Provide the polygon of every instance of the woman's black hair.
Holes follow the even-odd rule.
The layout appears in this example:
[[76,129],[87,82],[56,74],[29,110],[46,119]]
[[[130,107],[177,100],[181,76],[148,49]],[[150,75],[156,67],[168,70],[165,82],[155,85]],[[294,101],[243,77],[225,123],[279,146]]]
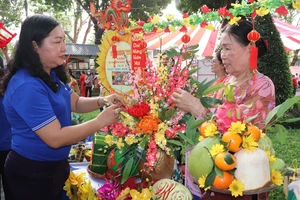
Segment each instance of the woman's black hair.
[[[15,50],[14,55],[10,63],[10,71],[8,75],[4,80],[0,91],[2,95],[5,91],[10,80],[15,73],[21,68],[25,69],[34,77],[40,78],[52,91],[57,92],[59,84],[53,80],[49,74],[44,71],[40,58],[38,54],[34,49],[32,42],[35,41],[40,48],[44,40],[44,39],[48,37],[50,32],[59,25],[59,22],[53,18],[49,16],[37,14],[27,17],[22,24],[21,30],[18,43]],[[53,69],[56,73],[57,77],[65,84],[67,80],[67,76],[63,65],[60,65]]]
[[221,51],[216,51],[216,55],[215,53],[217,59],[221,65],[222,64],[223,64],[221,57]]
[[[247,46],[250,42],[247,37],[248,33],[252,31],[253,30],[253,26],[251,22],[246,20],[247,19],[242,19],[242,20],[237,21],[238,25],[226,25],[222,31],[224,34],[224,32],[232,36],[236,39],[238,43],[244,46]],[[266,44],[262,38],[261,38],[257,41],[256,42],[256,46],[258,49],[258,58],[259,58],[266,53],[267,49],[267,48]]]

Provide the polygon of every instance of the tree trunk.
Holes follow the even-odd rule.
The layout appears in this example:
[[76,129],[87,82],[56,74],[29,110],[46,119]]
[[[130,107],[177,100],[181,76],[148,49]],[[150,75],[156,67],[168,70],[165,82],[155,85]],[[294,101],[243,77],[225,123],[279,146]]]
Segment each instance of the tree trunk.
[[92,26],[92,22],[90,17],[88,21],[88,26],[85,32],[82,44],[85,44],[86,42],[87,36]]
[[291,63],[290,66],[295,66],[295,65],[298,60],[298,56],[300,49],[298,49],[294,51],[294,55]]

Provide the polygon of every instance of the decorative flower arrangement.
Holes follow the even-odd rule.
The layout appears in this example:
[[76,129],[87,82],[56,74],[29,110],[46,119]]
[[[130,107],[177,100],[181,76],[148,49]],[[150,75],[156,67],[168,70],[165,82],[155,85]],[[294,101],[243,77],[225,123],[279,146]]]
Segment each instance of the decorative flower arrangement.
[[[193,93],[199,97],[208,92],[218,89],[219,86],[207,89],[211,83],[206,84],[197,82],[192,76],[198,69],[192,69],[192,62],[197,46],[193,46],[179,51],[175,48],[166,51],[166,55],[159,55],[159,62],[156,67],[150,62],[147,63],[147,68],[142,79],[140,75],[135,74],[131,77],[131,81],[134,87],[132,96],[127,96],[128,102],[128,106],[121,111],[120,120],[116,123],[103,129],[103,133],[106,135],[104,141],[107,145],[108,149],[115,148],[114,153],[119,154],[122,160],[117,160],[114,164],[121,174],[121,185],[130,177],[136,175],[142,170],[149,175],[150,182],[156,178],[150,175],[155,171],[155,167],[160,161],[159,155],[164,154],[170,157],[174,157],[174,152],[182,145],[180,136],[185,134],[186,130],[186,124],[183,119],[186,113],[177,109],[171,99],[172,93],[178,88],[186,89]],[[164,66],[161,61],[167,57],[175,59],[166,66]],[[217,102],[212,98],[206,98],[202,100],[207,105],[212,102]],[[200,91],[196,90],[200,83],[202,87]],[[174,166],[169,166],[172,170]]]

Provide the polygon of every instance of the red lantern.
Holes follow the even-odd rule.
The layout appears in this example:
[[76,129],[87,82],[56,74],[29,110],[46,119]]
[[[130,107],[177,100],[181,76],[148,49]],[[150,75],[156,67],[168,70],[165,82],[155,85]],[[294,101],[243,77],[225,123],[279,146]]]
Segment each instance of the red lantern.
[[112,56],[113,58],[117,58],[117,47],[114,43],[112,46]]
[[259,40],[260,36],[260,34],[255,30],[251,30],[253,31],[249,32],[247,36],[248,40],[254,43],[258,40]]
[[190,40],[190,36],[186,34],[182,36],[181,41],[184,43],[188,43]]

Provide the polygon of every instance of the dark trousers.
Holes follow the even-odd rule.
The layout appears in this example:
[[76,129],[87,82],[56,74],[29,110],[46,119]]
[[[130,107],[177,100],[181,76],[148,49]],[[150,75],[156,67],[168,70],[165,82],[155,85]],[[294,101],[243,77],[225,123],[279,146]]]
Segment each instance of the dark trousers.
[[11,198],[5,200],[61,200],[63,192],[63,187],[69,175],[70,167],[67,159],[59,161],[39,161],[31,160],[22,156],[15,151],[11,150],[7,157],[4,169],[4,174],[7,181]]
[[[9,198],[8,187],[7,182],[4,175],[4,166],[6,158],[10,150],[3,150],[5,151],[0,151],[0,170],[2,182],[2,184],[4,192],[5,199],[8,200]],[[0,195],[0,200],[1,200],[1,196]]]
[[86,86],[85,96],[88,97],[88,93],[90,98],[91,96],[92,98],[92,86]]

